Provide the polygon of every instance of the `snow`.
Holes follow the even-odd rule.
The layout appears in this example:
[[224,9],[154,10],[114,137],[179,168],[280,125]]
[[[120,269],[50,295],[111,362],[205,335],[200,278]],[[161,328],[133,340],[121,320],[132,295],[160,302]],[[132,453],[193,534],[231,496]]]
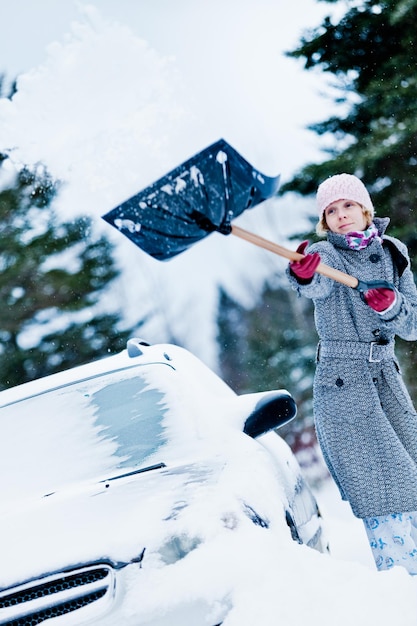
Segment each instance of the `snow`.
[[[84,212],[96,218],[95,227],[114,241],[122,275],[112,289],[112,300],[123,306],[128,323],[136,322],[149,312],[153,315],[143,330],[150,341],[160,341],[169,335],[210,364],[216,364],[214,313],[217,305],[217,288],[220,283],[246,306],[255,299],[262,281],[283,268],[285,262],[244,242],[214,234],[180,257],[165,264],[152,260],[99,220],[101,215],[196,152],[223,136],[265,174],[291,173],[299,159],[289,150],[292,143],[305,148],[302,158],[318,153],[315,148],[287,132],[285,119],[292,104],[283,98],[292,81],[285,81],[278,93],[265,95],[257,79],[258,73],[267,85],[255,47],[247,49],[243,35],[234,53],[244,58],[241,72],[255,80],[251,95],[239,93],[242,109],[236,99],[227,105],[231,92],[227,73],[222,78],[221,90],[196,94],[178,70],[175,59],[168,54],[161,54],[124,24],[106,20],[94,6],[83,6],[65,36],[49,45],[44,60],[19,76],[17,93],[12,101],[0,100],[0,151],[8,152],[11,160],[1,182],[13,174],[12,167],[44,162],[51,174],[62,181],[62,189],[55,206],[65,220]],[[252,525],[248,526],[246,553],[239,553],[227,532],[211,545],[211,568],[207,568],[198,579],[190,579],[185,560],[177,570],[177,580],[165,602],[174,604],[181,595],[206,589],[207,600],[213,596],[217,585],[226,579],[235,581],[230,595],[233,608],[223,626],[283,625],[290,626],[366,626],[417,625],[417,582],[400,567],[384,573],[376,573],[361,523],[340,499],[330,478],[317,493],[332,550],[330,556],[319,554],[302,545],[281,545]],[[282,243],[308,211],[295,202],[290,206],[272,202],[240,218],[239,224]],[[207,80],[207,57],[200,67],[195,56],[194,79]],[[276,53],[268,39],[256,38],[263,55]],[[159,593],[157,579],[144,590],[149,594]],[[282,124],[271,128],[270,119],[279,105],[276,116]],[[261,11],[252,25],[262,33]],[[220,572],[217,565],[220,557],[227,565]],[[231,19],[228,7],[223,1],[225,18]],[[281,560],[292,567],[280,568]],[[259,109],[268,113],[263,121]],[[222,52],[220,44],[211,52]],[[306,108],[302,97],[297,105]],[[244,565],[251,562],[250,574]],[[221,104],[226,107],[226,121]]]
[[[181,418],[195,416],[195,423],[175,422],[164,451],[169,468],[169,448],[182,441],[185,462],[190,443],[198,450],[197,457],[212,459],[211,478],[199,484],[198,472],[205,469],[194,464],[168,474],[163,495],[157,473],[146,474],[146,482],[117,480],[115,487],[106,488],[109,483],[86,479],[81,485],[47,472],[48,462],[57,463],[50,454],[55,450],[62,452],[62,441],[78,463],[58,459],[76,481],[78,472],[83,472],[85,477],[111,471],[109,460],[115,461],[111,430],[106,438],[90,418],[82,425],[74,411],[67,417],[54,401],[39,417],[36,430],[45,447],[39,450],[33,439],[15,436],[20,445],[19,458],[31,459],[31,473],[19,471],[17,455],[11,455],[10,438],[1,439],[9,449],[3,449],[0,459],[5,469],[17,476],[12,493],[2,484],[2,501],[7,504],[0,517],[3,561],[11,566],[1,572],[2,581],[29,571],[36,577],[39,563],[48,564],[48,572],[59,568],[64,558],[71,562],[83,562],[104,552],[115,560],[128,562],[132,557],[132,537],[138,552],[146,545],[147,568],[130,568],[126,583],[128,591],[121,610],[123,618],[138,616],[141,624],[151,624],[156,611],[174,611],[182,604],[194,600],[211,606],[213,619],[226,598],[228,610],[223,626],[274,626],[278,623],[294,626],[349,626],[390,625],[394,622],[410,626],[417,626],[417,580],[400,567],[381,573],[375,571],[361,521],[354,518],[347,504],[341,502],[333,482],[329,478],[316,493],[331,551],[329,556],[290,540],[282,511],[281,499],[265,497],[276,492],[278,478],[283,497],[286,483],[271,471],[269,451],[278,450],[283,459],[290,450],[272,433],[261,436],[258,445],[239,431],[243,414],[233,402],[233,394],[210,377],[201,363],[191,362],[168,346],[149,348],[150,356],[160,349],[172,356],[177,373],[186,373],[187,405],[179,413]],[[101,389],[101,381],[91,374],[106,370],[104,360],[83,369],[86,379],[80,389],[81,402],[86,402],[93,390]],[[9,433],[15,420],[17,429],[30,432],[30,415],[8,404]],[[268,529],[255,525],[241,513],[241,501],[249,502],[269,524]],[[25,491],[30,484],[49,489],[54,480],[62,481],[56,493],[38,500]],[[183,402],[182,387],[168,382],[166,399]],[[65,372],[50,378],[58,396],[66,391],[62,384],[71,379]],[[52,421],[59,436],[52,443],[43,439],[50,429],[46,419],[57,414],[65,418]],[[19,550],[26,555],[25,562],[15,558],[15,548],[9,538],[17,533],[19,537]],[[95,438],[99,445],[93,456],[83,453],[90,438]],[[1,401],[7,403],[19,395],[17,387],[2,393]],[[47,380],[29,383],[28,396],[45,387]],[[121,355],[112,358],[112,373],[127,363]],[[176,413],[167,412],[167,425]],[[45,519],[48,523],[48,537],[44,537]],[[18,494],[26,496],[11,506]],[[40,457],[45,460],[45,465],[33,462]],[[44,399],[41,394],[37,400],[39,409]],[[147,371],[146,379],[152,387],[152,378]],[[191,472],[185,481],[181,471]],[[186,559],[178,556],[178,551],[187,553]],[[251,406],[252,398],[241,400]],[[75,518],[73,496],[77,498]],[[73,451],[80,448],[81,457]]]

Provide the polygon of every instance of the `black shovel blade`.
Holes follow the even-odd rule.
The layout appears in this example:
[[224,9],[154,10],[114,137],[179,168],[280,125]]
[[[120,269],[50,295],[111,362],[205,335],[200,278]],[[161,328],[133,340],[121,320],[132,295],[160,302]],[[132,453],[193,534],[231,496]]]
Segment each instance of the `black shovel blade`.
[[231,231],[231,221],[249,208],[253,207],[276,194],[279,186],[279,177],[267,177],[255,169],[234,149],[225,140],[221,139],[183,163],[148,187],[104,215],[103,219],[112,225],[150,256],[160,260],[167,260],[186,250],[191,246],[215,230],[228,235]]

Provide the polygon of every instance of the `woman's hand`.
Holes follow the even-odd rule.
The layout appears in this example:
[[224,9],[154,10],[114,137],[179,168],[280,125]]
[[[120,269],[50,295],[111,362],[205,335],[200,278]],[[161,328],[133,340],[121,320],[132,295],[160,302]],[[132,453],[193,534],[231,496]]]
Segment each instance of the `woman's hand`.
[[[292,274],[302,283],[306,284],[311,282],[316,269],[321,260],[320,256],[317,252],[315,253],[305,255],[301,260],[290,262],[289,266]],[[297,253],[304,254],[304,252],[309,243],[308,241],[303,241],[298,247],[296,251]]]
[[396,299],[396,295],[394,289],[384,288],[374,288],[376,289],[371,289],[365,292],[363,295],[365,301],[368,306],[377,312],[381,313],[385,311],[389,308],[395,303]]

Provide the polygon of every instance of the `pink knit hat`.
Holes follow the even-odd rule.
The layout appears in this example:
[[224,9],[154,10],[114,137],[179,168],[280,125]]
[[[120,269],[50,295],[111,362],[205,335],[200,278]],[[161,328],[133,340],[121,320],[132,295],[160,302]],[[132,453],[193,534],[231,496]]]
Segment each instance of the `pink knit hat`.
[[320,220],[327,206],[333,202],[344,199],[354,201],[362,205],[374,214],[374,208],[369,194],[366,188],[360,179],[355,176],[350,174],[343,173],[341,174],[332,176],[321,183],[318,188],[316,197],[318,213]]

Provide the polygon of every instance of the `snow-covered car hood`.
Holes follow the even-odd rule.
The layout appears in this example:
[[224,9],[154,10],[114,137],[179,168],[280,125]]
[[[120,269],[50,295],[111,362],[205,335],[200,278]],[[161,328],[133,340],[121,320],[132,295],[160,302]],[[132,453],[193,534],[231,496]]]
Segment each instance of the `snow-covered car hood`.
[[0,588],[29,578],[95,561],[108,560],[116,565],[126,563],[138,558],[145,549],[154,549],[157,536],[162,545],[173,529],[170,520],[174,520],[179,511],[190,505],[197,492],[209,489],[218,479],[224,463],[221,459],[210,460],[210,464],[186,465],[170,469],[160,468],[117,478],[113,476],[96,483],[72,486],[38,499],[26,499],[7,511],[3,511],[0,517],[2,566],[0,573]]
[[[243,441],[238,442],[240,453],[232,452],[227,460],[222,454],[203,461],[172,467],[160,467],[127,475],[111,476],[98,482],[74,485],[40,498],[27,498],[0,514],[2,565],[0,575],[0,588],[5,588],[35,577],[100,561],[108,561],[118,568],[133,562],[145,562],[149,557],[161,559],[165,564],[173,563],[215,535],[224,527],[233,530],[243,523],[253,523],[267,526],[273,521],[282,523],[284,492],[277,473],[276,484],[264,484],[270,472],[268,455],[257,443],[242,435]],[[251,480],[257,480],[277,496],[267,508],[249,485],[246,493],[239,485],[239,475],[243,472],[252,472]],[[242,443],[247,453],[241,454]]]

